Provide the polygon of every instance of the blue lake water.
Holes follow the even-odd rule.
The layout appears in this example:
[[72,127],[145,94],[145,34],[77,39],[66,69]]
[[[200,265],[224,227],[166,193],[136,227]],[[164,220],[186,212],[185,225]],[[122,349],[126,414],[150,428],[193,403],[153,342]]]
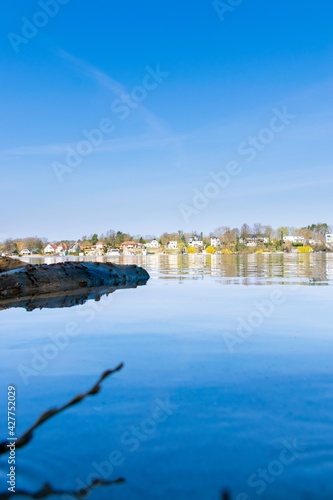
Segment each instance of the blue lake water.
[[[97,476],[110,480],[123,477],[127,483],[93,489],[87,499],[219,499],[222,490],[227,489],[233,499],[333,499],[333,339],[332,316],[333,294],[333,254],[291,255],[213,256],[149,256],[138,260],[128,257],[120,262],[141,264],[152,275],[146,286],[116,292],[76,307],[27,311],[17,308],[1,311],[1,404],[5,415],[7,386],[16,385],[18,435],[30,426],[44,410],[64,404],[75,395],[90,389],[105,369],[114,367],[123,360],[125,368],[103,382],[101,391],[53,418],[37,429],[31,442],[17,452],[17,488],[36,492],[46,481],[62,491],[83,488]],[[1,491],[6,490],[5,477],[8,468],[5,454],[1,460]],[[6,423],[3,419],[2,432],[6,439]],[[52,498],[70,498],[60,495]]]

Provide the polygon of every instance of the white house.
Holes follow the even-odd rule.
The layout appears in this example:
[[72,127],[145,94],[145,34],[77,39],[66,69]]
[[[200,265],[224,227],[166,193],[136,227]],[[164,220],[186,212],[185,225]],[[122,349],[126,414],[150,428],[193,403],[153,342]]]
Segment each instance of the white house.
[[106,247],[105,243],[101,242],[97,242],[93,247],[94,251],[95,251],[95,255],[100,256],[101,256],[105,253]]
[[66,252],[67,250],[67,245],[64,243],[60,243],[56,248],[56,253],[61,254]]
[[311,245],[320,245],[322,242],[318,239],[311,238],[308,243]]
[[126,241],[121,244],[121,248],[123,252],[123,255],[135,255],[141,251],[143,250],[144,246],[141,244],[134,241]]
[[331,234],[326,234],[325,236],[325,240],[327,244],[333,244],[333,233],[329,233]]
[[199,240],[195,238],[193,239],[194,238],[189,238],[188,243],[189,246],[198,247],[202,247],[204,246],[204,242],[201,240]]
[[95,246],[96,249],[99,250],[103,250],[106,245],[104,244],[106,243],[101,242],[97,242]]
[[176,241],[170,241],[166,246],[167,249],[177,249],[178,247],[178,242]]
[[240,241],[241,243],[245,243],[245,245],[249,247],[253,247],[264,244],[268,244],[269,242],[269,238],[264,235],[256,234],[249,234],[245,239],[241,238]]
[[301,236],[285,236],[283,239],[284,242],[287,242],[299,244],[304,244],[305,242],[305,238]]
[[43,251],[45,254],[50,253],[48,254],[55,253],[57,249],[57,246],[53,244],[49,243],[48,243],[46,247],[45,247]]
[[211,237],[210,241],[210,245],[215,248],[222,245],[221,244],[220,238],[216,237]]
[[80,252],[81,249],[79,244],[77,241],[76,243],[71,246],[73,247],[70,247],[68,251],[69,253],[73,253]]
[[30,255],[31,253],[32,252],[28,249],[24,249],[21,251],[21,255]]
[[122,243],[121,246],[123,250],[141,250],[143,247],[143,245],[134,241],[126,241]]
[[120,249],[116,248],[112,248],[107,251],[106,256],[120,256]]
[[155,239],[152,240],[152,241],[146,244],[146,247],[149,248],[156,249],[160,247],[160,246],[159,242]]

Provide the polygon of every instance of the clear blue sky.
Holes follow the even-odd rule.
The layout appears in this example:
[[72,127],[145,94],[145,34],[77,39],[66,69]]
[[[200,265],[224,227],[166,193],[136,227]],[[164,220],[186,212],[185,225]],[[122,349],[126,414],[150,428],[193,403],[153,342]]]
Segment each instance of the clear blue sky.
[[[2,69],[0,83],[1,131],[0,136],[1,200],[0,237],[38,235],[54,240],[104,232],[112,228],[134,233],[153,234],[180,229],[208,232],[221,225],[239,226],[244,222],[299,226],[318,221],[333,223],[332,201],[333,45],[332,41],[333,5],[332,1],[288,0],[244,0],[227,12],[218,12],[211,1],[123,2],[72,0],[50,0],[49,13],[41,14],[43,0],[4,0],[0,25]],[[227,185],[210,187],[214,197],[201,203],[205,208],[192,210],[194,190],[203,191],[211,181],[210,172],[224,171],[229,161],[237,161],[238,170]],[[68,148],[77,149],[85,138],[83,131],[99,128],[102,122],[104,128],[87,147],[74,169],[66,159]],[[277,112],[292,115],[288,124],[272,120]],[[247,144],[249,136],[261,137],[254,147]]]

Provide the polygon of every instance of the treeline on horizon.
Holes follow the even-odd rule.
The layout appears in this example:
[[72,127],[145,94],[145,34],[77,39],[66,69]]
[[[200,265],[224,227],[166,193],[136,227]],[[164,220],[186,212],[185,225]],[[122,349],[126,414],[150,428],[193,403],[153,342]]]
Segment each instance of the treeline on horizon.
[[[110,230],[99,235],[96,233],[89,235],[83,235],[79,240],[57,240],[53,243],[65,243],[69,246],[78,243],[85,246],[94,245],[98,242],[102,242],[111,247],[116,248],[126,241],[134,241],[143,244],[155,239],[163,246],[167,245],[170,241],[176,241],[180,244],[187,245],[189,238],[195,238],[203,241],[205,245],[210,245],[210,237],[216,237],[220,239],[222,245],[227,247],[235,245],[252,235],[259,235],[268,239],[269,243],[277,247],[283,245],[285,236],[301,236],[307,241],[314,239],[323,244],[325,241],[325,234],[333,232],[333,226],[326,223],[311,224],[306,227],[299,228],[287,226],[281,226],[275,229],[272,226],[256,223],[251,226],[245,223],[239,228],[233,228],[226,226],[221,226],[217,228],[212,232],[206,235],[202,232],[195,231],[185,232],[181,230],[174,232],[164,232],[160,236],[154,235],[135,235],[117,230]],[[24,248],[33,251],[42,251],[50,240],[44,237],[34,236],[33,237],[17,238],[9,238],[0,243],[1,252],[18,253]]]

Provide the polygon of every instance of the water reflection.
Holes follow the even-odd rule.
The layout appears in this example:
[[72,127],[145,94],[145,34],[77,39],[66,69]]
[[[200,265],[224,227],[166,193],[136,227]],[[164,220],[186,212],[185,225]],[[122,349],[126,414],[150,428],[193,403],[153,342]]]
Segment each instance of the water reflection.
[[[244,285],[257,284],[292,284],[296,283],[310,285],[331,285],[333,281],[333,253],[292,254],[207,255],[203,254],[189,255],[158,255],[136,256],[102,257],[90,257],[85,260],[100,262],[113,262],[123,264],[136,264],[145,268],[153,279],[160,279],[173,278],[182,283],[184,279],[199,279],[207,275],[219,278],[219,282],[223,284],[240,284]],[[28,257],[22,260],[33,263],[53,263],[63,261],[61,257],[32,258]],[[78,261],[85,261],[83,257],[70,257],[65,260]]]
[[122,289],[136,288],[141,285],[145,285],[147,282],[139,282],[136,284],[128,284],[109,287],[111,286],[87,289],[84,292],[81,290],[74,292],[59,293],[55,294],[35,295],[20,299],[0,300],[0,311],[12,308],[23,308],[30,312],[36,309],[66,308],[84,304],[89,300],[99,301],[103,295],[107,296],[117,290]]
[[[304,444],[306,451],[268,486],[266,498],[325,498],[320,493],[326,488],[326,498],[332,498],[332,437],[333,391],[331,314],[333,265],[332,255],[172,256],[106,259],[125,264],[133,263],[146,267],[153,280],[133,293],[116,294],[116,302],[109,307],[112,298],[71,309],[47,310],[30,314],[14,309],[2,313],[2,386],[6,387],[9,381],[18,387],[20,424],[25,430],[47,407],[52,393],[52,404],[59,405],[90,385],[90,379],[97,371],[124,359],[127,369],[110,388],[106,387],[97,401],[88,401],[77,411],[72,409],[42,428],[30,445],[19,452],[18,486],[37,493],[32,498],[42,498],[41,484],[44,480],[67,491],[77,487],[77,478],[89,485],[88,477],[96,471],[93,464],[103,464],[114,450],[120,451],[125,461],[114,470],[114,478],[124,476],[129,480],[118,488],[97,488],[89,498],[105,500],[113,495],[120,500],[135,500],[139,498],[216,499],[222,486],[228,487],[234,498],[254,498],[247,478],[275,462],[285,441]],[[248,322],[259,304],[267,303],[274,287],[227,287],[221,285],[232,284],[260,285],[266,283],[288,285],[296,282],[304,284],[295,294],[292,287],[276,287],[285,300],[263,319],[250,333],[239,330],[240,320]],[[172,417],[154,431],[150,420],[157,400],[168,401],[177,408]],[[225,339],[240,332],[244,337],[231,353]],[[64,338],[67,326],[74,322],[79,335]],[[133,442],[132,430],[140,430],[149,421],[146,433]],[[7,461],[3,461],[0,477],[5,479]],[[61,259],[47,258],[48,264]],[[320,289],[307,285],[326,285]]]

